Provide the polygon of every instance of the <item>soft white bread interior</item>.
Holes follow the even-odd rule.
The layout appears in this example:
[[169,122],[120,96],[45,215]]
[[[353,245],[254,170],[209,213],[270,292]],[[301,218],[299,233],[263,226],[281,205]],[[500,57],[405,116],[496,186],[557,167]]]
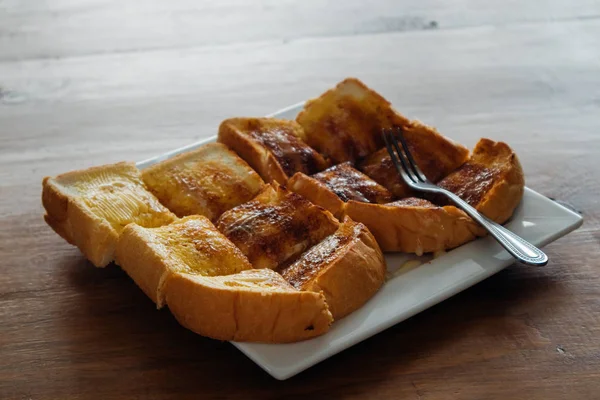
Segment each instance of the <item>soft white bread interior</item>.
[[276,184],[274,186],[268,185],[263,191],[252,200],[226,212],[220,217],[216,224],[219,230],[241,249],[248,258],[255,268],[267,268],[274,269],[286,262],[290,262],[304,251],[335,231],[339,224],[336,218],[329,212],[320,207],[313,204],[303,197]]
[[95,266],[103,267],[113,260],[114,249],[119,235],[127,224],[132,223],[147,227],[155,227],[170,223],[177,217],[161,204],[156,197],[145,188],[138,170],[133,163],[123,162],[115,164],[96,167],[83,170],[69,172],[55,177],[47,177],[43,179],[42,202],[46,211],[45,220],[57,233],[70,243],[78,247],[82,252]]
[[299,138],[303,136],[302,127],[295,121],[271,118],[232,118],[222,122],[219,128],[218,141],[225,144],[247,161],[249,165],[257,171],[266,182],[275,181],[283,185],[291,175],[297,172],[302,172],[309,175],[327,168],[327,163],[323,157]]
[[511,217],[515,209],[522,199],[525,184],[523,171],[520,163],[516,155],[508,145],[502,142],[496,142],[482,137],[476,145],[468,162],[439,182],[439,186],[443,187],[455,193],[489,218],[499,223],[504,223]]
[[309,291],[298,291],[290,285],[277,273],[268,269],[244,271],[234,275],[211,277],[181,273],[175,273],[168,278],[165,287],[166,302],[171,312],[182,325],[199,334],[221,340],[247,341],[275,343],[294,342],[320,335],[328,331],[332,318],[323,294]]
[[336,321],[359,308],[376,293],[385,281],[386,265],[383,255],[374,237],[363,224],[357,223],[346,217],[336,232],[326,238],[305,252],[292,264],[281,269],[280,272],[285,280],[297,289],[324,293],[329,308]]
[[454,248],[484,234],[482,228],[462,211],[453,206],[438,206],[424,199],[412,198],[408,198],[386,204],[373,204],[353,201],[349,201],[346,206],[346,212],[352,219],[364,223],[373,234],[384,251],[396,251],[420,254]]
[[252,268],[251,264],[238,248],[219,232],[207,218],[202,216],[187,216],[168,225],[155,228],[145,228],[136,224],[131,224],[126,227],[118,241],[115,254],[116,261],[156,305],[160,309],[164,303],[164,283],[171,274],[177,272],[207,276],[228,275]]
[[142,178],[148,188],[163,204],[180,217],[191,215],[202,215],[214,221],[224,212],[236,206],[252,199],[264,186],[264,182],[256,172],[243,160],[235,153],[222,144],[218,143],[210,143],[161,162],[142,170]]
[[328,210],[339,219],[343,214],[346,201],[352,200],[373,203],[387,203],[393,201],[393,195],[387,189],[353,167],[347,162],[329,168],[324,171],[310,176],[300,173],[295,174],[286,185],[289,189],[303,196],[318,205]]

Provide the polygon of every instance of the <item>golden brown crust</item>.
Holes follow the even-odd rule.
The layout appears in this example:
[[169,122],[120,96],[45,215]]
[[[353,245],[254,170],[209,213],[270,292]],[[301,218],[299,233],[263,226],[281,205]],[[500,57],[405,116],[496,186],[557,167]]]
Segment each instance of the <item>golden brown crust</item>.
[[320,335],[328,331],[332,318],[322,293],[299,291],[291,287],[278,273],[268,270],[250,270],[234,275],[215,277],[206,277],[179,273],[171,275],[165,284],[166,303],[173,314],[182,325],[199,334],[220,340],[227,340],[278,343],[293,342],[303,340]]
[[158,226],[169,223],[177,217],[161,205],[155,197],[145,189],[138,170],[133,163],[122,162],[115,164],[102,166],[66,173],[53,178],[47,177],[43,179],[42,202],[46,210],[45,221],[62,237],[70,243],[78,247],[82,252],[95,266],[102,267],[112,261],[116,242],[123,228],[130,222],[136,222],[148,226]]
[[525,184],[523,171],[517,156],[507,144],[482,138],[476,145],[469,161],[460,168],[439,182],[440,186],[452,191],[489,218],[499,223],[504,223],[510,218],[522,198]]
[[[435,183],[459,167],[467,160],[469,153],[467,148],[443,136],[433,128],[416,121],[412,121],[403,127],[404,136],[412,156],[419,167],[430,180]],[[401,178],[391,160],[386,148],[382,148],[368,157],[360,164],[359,169],[367,175],[390,190],[398,198],[403,198],[411,195],[411,191]]]
[[312,176],[314,178],[322,182],[344,202],[351,200],[373,203],[386,203],[392,201],[393,197],[391,193],[387,189],[356,169],[348,162],[344,163],[338,164]]
[[203,215],[213,221],[217,219],[222,213],[236,206],[252,199],[264,186],[264,182],[256,172],[249,167],[247,163],[221,143],[211,143],[156,164],[142,170],[142,178],[148,188],[161,202],[178,216],[183,217],[189,215]]
[[356,78],[347,78],[319,97],[308,101],[296,119],[304,129],[304,140],[312,147],[332,160],[334,164],[349,161],[354,162],[376,151],[384,145],[381,135],[381,129],[393,126],[402,126],[408,124],[409,120],[394,111],[390,103],[377,93],[369,88]]
[[297,289],[319,292],[323,292],[330,310],[336,321],[359,308],[379,290],[385,279],[386,265],[381,251],[374,237],[363,224],[357,223],[346,217],[336,232],[308,250],[295,262],[280,271],[285,280]]
[[322,207],[332,213],[336,218],[341,219],[343,215],[345,204],[344,202],[322,182],[312,177],[310,177],[302,173],[297,173],[287,182],[286,187],[292,191],[299,194],[315,204]]
[[373,234],[384,251],[396,251],[420,254],[455,248],[483,234],[482,228],[462,211],[453,206],[439,207],[426,200],[410,198],[383,205],[349,201],[346,206],[346,214],[353,219],[366,225]]
[[383,204],[392,201],[393,196],[387,189],[356,169],[352,167],[350,163],[341,163],[309,177],[300,173],[296,174],[288,181],[287,186],[290,190],[300,194],[316,204],[330,211],[338,218],[342,216],[345,202],[351,200]]
[[219,230],[241,249],[248,258],[255,268],[276,268],[286,262],[291,261],[301,253],[335,231],[340,224],[331,213],[313,204],[301,196],[282,187],[276,185],[266,187],[255,199],[226,212],[219,219],[216,224]]
[[308,145],[302,141],[303,132],[301,126],[294,121],[270,118],[231,118],[222,122],[219,128],[218,141],[226,145],[242,157],[252,168],[256,170],[265,181],[270,182],[275,181],[283,185],[291,175],[297,172],[302,172],[310,175],[326,168],[327,164],[323,157]]
[[252,268],[251,264],[238,248],[216,229],[208,219],[202,216],[189,216],[176,221],[171,224],[156,228],[145,228],[135,224],[130,224],[125,228],[118,241],[115,253],[115,261],[157,305],[160,309],[164,302],[164,282],[172,273],[179,272],[207,276],[228,275]]

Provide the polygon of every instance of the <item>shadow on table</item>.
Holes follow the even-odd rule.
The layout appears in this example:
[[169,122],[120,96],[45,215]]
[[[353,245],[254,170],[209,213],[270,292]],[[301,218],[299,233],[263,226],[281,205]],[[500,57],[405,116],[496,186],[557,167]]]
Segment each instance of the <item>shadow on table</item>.
[[286,381],[276,381],[228,343],[204,338],[181,327],[166,309],[157,311],[154,305],[117,266],[112,265],[104,269],[96,269],[83,259],[63,267],[77,293],[78,313],[64,328],[70,340],[70,361],[76,368],[79,394],[111,395],[117,393],[125,398],[150,395],[158,398],[202,395],[207,397],[227,394],[231,397],[267,397],[275,393],[287,396],[332,396],[342,394],[373,393],[393,379],[395,385],[406,386],[406,393],[414,394],[416,389],[410,378],[416,374],[429,373],[504,356],[516,350],[537,348],[548,344],[549,340],[538,331],[527,313],[542,305],[538,299],[561,293],[562,287],[541,269],[513,266],[452,298],[351,348]]

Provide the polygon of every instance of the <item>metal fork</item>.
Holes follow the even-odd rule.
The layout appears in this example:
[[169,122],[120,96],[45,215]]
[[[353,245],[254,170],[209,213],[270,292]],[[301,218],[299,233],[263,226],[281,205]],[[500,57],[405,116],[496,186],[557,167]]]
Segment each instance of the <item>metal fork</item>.
[[[538,266],[545,266],[548,262],[548,256],[539,249],[519,236],[481,214],[474,208],[455,194],[436,185],[427,179],[415,162],[409,150],[401,129],[394,130],[390,129],[383,129],[383,135],[387,150],[398,172],[409,187],[415,190],[428,193],[443,194],[473,219],[481,225],[515,258],[524,264]],[[402,150],[399,145],[396,135],[400,141]]]

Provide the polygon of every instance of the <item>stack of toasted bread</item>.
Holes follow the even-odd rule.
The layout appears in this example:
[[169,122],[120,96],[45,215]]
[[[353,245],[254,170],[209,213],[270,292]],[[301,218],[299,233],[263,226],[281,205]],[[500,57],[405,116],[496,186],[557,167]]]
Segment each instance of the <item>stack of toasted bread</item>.
[[438,198],[420,198],[407,187],[396,172],[382,142],[381,131],[386,128],[402,128],[414,158],[429,179],[454,192],[499,224],[509,219],[523,194],[524,178],[517,157],[506,144],[481,138],[472,153],[425,125],[408,119],[395,111],[387,101],[356,79],[347,79],[318,98],[308,102],[295,121],[266,118],[232,118],[221,123],[217,143],[210,143],[140,170],[132,163],[125,162],[66,173],[43,181],[42,199],[47,223],[68,242],[77,246],[92,263],[101,268],[114,260],[160,308],[166,305],[182,325],[200,334],[222,340],[270,342],[293,342],[326,333],[332,323],[361,307],[384,283],[386,268],[382,250],[421,253],[454,248],[484,233],[464,212]]

